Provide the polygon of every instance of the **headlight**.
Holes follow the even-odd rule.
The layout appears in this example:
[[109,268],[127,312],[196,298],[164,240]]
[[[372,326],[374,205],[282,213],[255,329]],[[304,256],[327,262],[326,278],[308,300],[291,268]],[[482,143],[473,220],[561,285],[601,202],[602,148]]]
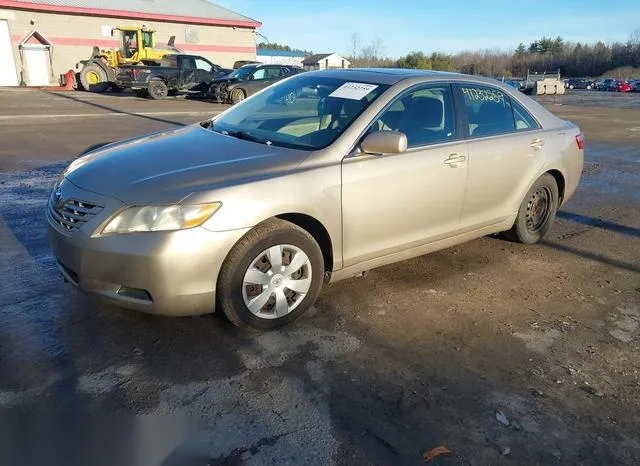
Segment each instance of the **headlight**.
[[109,221],[100,234],[126,233],[150,231],[157,231],[180,230],[199,226],[214,214],[221,206],[220,201],[216,203],[189,205],[151,206],[131,207],[121,212]]

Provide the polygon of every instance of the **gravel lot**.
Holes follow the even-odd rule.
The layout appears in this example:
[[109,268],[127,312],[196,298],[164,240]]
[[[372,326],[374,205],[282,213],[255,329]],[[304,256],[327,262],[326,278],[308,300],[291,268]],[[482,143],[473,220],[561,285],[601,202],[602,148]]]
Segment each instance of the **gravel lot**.
[[[326,287],[314,309],[287,329],[267,334],[238,330],[216,316],[176,319],[150,316],[112,308],[78,293],[58,275],[46,242],[43,209],[51,182],[71,158],[91,145],[197,121],[225,108],[221,105],[181,99],[155,102],[129,96],[0,89],[0,406],[2,416],[26,412],[33,428],[3,435],[0,445],[1,464],[51,464],[36,459],[63,444],[66,465],[86,451],[95,452],[90,460],[76,464],[127,464],[252,465],[275,464],[424,464],[422,453],[442,444],[451,451],[431,464],[640,464],[640,96],[581,92],[543,100],[552,111],[581,125],[587,136],[586,165],[579,191],[563,209],[546,242],[528,247],[488,237],[434,254],[371,271],[365,278],[347,280]],[[96,427],[83,416],[89,412],[95,420],[118,414]],[[55,420],[48,437],[41,419]]]

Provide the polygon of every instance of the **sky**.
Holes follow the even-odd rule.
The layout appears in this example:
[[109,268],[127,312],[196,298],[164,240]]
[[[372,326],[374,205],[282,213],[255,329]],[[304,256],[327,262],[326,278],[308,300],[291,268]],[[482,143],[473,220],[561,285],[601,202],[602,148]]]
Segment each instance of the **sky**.
[[616,0],[611,2],[600,0],[460,0],[454,1],[406,0],[213,0],[218,4],[264,23],[258,31],[271,41],[319,53],[334,52],[347,55],[351,53],[350,39],[354,32],[359,34],[364,45],[378,37],[384,45],[383,55],[395,58],[418,49],[427,53],[436,51],[448,53],[489,48],[514,49],[520,41],[527,44],[543,36],[561,37],[569,41],[594,42],[600,40],[606,42],[618,40],[626,41],[634,30],[640,28],[640,0]]

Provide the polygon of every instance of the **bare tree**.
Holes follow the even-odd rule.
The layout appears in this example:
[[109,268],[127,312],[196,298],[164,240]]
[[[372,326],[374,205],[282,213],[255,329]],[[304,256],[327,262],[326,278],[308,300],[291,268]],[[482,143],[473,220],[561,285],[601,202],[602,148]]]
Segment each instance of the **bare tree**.
[[360,47],[361,39],[360,35],[358,32],[354,32],[350,37],[349,47],[350,49],[350,58],[356,58],[358,55]]

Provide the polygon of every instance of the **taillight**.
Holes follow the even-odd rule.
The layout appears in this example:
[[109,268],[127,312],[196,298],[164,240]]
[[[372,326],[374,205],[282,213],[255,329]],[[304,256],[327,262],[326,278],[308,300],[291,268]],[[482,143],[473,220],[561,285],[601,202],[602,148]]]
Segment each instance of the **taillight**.
[[585,149],[585,141],[584,137],[582,133],[578,133],[575,138],[578,149],[583,150]]

